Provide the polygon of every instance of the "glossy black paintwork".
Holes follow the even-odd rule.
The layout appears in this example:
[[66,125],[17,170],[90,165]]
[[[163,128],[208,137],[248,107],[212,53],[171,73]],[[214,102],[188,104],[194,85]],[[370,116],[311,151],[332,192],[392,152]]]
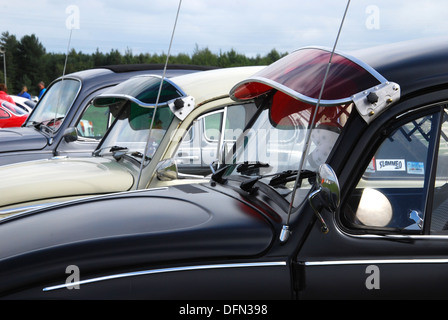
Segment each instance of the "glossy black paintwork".
[[0,132],[1,137],[3,138],[0,144],[0,153],[9,152],[15,152],[24,150],[25,147],[27,151],[28,150],[39,150],[44,149],[48,142],[48,139],[42,134],[41,134],[31,127],[14,127],[2,129]]
[[[13,288],[30,281],[49,283],[58,272],[63,280],[65,267],[74,263],[81,268],[86,275],[105,270],[115,270],[132,265],[139,266],[164,263],[171,264],[187,261],[219,259],[252,258],[260,255],[270,247],[273,241],[273,226],[265,216],[244,202],[215,191],[207,185],[186,185],[167,189],[138,192],[96,199],[92,202],[77,201],[70,205],[59,206],[53,210],[43,210],[21,218],[0,223],[0,261],[1,295]],[[17,234],[22,232],[28,235],[25,241],[11,245],[11,241]],[[39,259],[44,254],[45,259]]]
[[[164,66],[155,64],[157,65],[125,65],[109,66],[81,71],[66,75],[65,78],[75,79],[81,82],[81,89],[59,130],[53,136],[38,129],[21,127],[0,130],[0,165],[9,164],[24,161],[49,158],[58,154],[58,148],[63,139],[64,130],[71,126],[75,126],[87,105],[88,101],[94,97],[96,93],[104,89],[117,84],[134,76],[142,74],[153,74],[162,75]],[[210,69],[206,67],[175,65],[170,65],[167,69],[166,76],[170,77],[198,71]],[[80,146],[76,155],[90,155],[96,146],[96,144],[84,144],[84,146]],[[59,79],[57,79],[47,87],[50,88]],[[39,102],[33,110],[33,112],[39,108]]]
[[[279,237],[281,227],[287,220],[287,202],[267,186],[249,194],[239,187],[241,181],[229,179],[224,182],[127,193],[80,200],[9,219],[0,223],[0,293],[3,298],[29,298],[130,299],[137,298],[172,299],[219,298],[234,299],[279,298],[283,299],[308,298],[363,298],[396,297],[419,298],[412,295],[413,290],[419,286],[430,289],[433,281],[447,278],[444,264],[435,265],[428,274],[421,265],[412,265],[412,269],[404,269],[402,264],[388,264],[384,266],[383,290],[365,292],[359,296],[359,288],[365,288],[366,264],[309,267],[306,263],[327,260],[386,259],[422,257],[432,257],[438,254],[448,256],[446,241],[381,238],[362,239],[348,234],[342,227],[336,216],[328,212],[322,212],[331,232],[323,234],[312,210],[306,201],[294,209],[290,222],[292,232],[287,242],[281,244]],[[448,48],[443,41],[433,49],[424,50],[427,45],[421,41],[398,46],[359,53],[358,57],[370,63],[389,80],[399,83],[404,93],[404,98],[368,126],[356,113],[346,126],[337,147],[328,161],[338,174],[343,202],[345,198],[344,192],[357,180],[354,174],[359,164],[368,161],[371,144],[381,136],[384,126],[413,108],[448,99],[448,90],[440,88],[442,84],[448,84],[448,60],[441,59],[444,51],[448,54]],[[260,268],[242,268],[184,271],[116,279],[87,285],[79,290],[62,289],[49,292],[42,292],[43,287],[63,284],[68,275],[64,273],[67,265],[76,264],[82,271],[82,278],[86,279],[142,270],[156,270],[175,267],[263,262],[268,261],[283,261],[285,266]],[[440,286],[429,294],[425,291],[425,298],[444,294],[443,281]],[[415,282],[398,282],[407,275]]]
[[448,81],[447,53],[448,47],[448,38],[438,38],[420,39],[401,42],[351,52],[352,55],[371,66],[389,81],[398,83],[401,88],[401,94],[402,98],[415,93],[445,85]]

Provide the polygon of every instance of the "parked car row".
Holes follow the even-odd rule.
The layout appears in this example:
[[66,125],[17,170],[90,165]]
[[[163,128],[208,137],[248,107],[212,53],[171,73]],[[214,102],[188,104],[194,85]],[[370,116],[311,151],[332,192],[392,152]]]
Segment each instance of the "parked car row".
[[5,100],[0,100],[0,128],[16,127],[20,127],[26,120],[29,114],[29,111],[24,109],[17,105]]
[[[165,79],[152,75],[134,77],[91,97],[92,108],[110,113],[114,121],[91,156],[55,158],[0,167],[0,174],[15,190],[3,201],[4,217],[0,222],[0,298],[7,299],[370,299],[382,298],[409,299],[448,298],[444,283],[448,258],[447,162],[448,154],[448,77],[448,44],[444,39],[412,41],[347,53],[316,47],[301,48],[266,67],[205,71]],[[12,173],[21,171],[39,196],[31,199],[29,189],[16,196],[25,185],[13,179]],[[72,195],[81,197],[7,215],[26,206],[68,199]],[[77,138],[73,130],[65,136],[65,144],[74,143]],[[58,126],[55,116],[44,126]],[[63,187],[56,188],[57,180],[64,181]],[[74,173],[66,180],[62,172]],[[54,186],[45,186],[45,178]]]
[[[0,165],[16,163],[20,161],[26,161],[40,159],[47,159],[53,156],[65,155],[76,156],[90,155],[95,149],[110,124],[109,114],[98,115],[93,118],[96,122],[96,133],[92,135],[81,135],[87,133],[80,130],[80,135],[76,141],[70,141],[69,136],[78,134],[76,128],[82,129],[82,124],[85,120],[92,121],[92,115],[90,109],[92,99],[99,94],[111,87],[134,76],[149,73],[157,75],[163,75],[164,65],[119,65],[97,68],[73,73],[59,78],[51,83],[43,96],[21,126],[8,128],[0,131]],[[211,68],[205,67],[178,65],[170,65],[165,73],[167,78],[174,76],[207,70]]]
[[[3,196],[0,200],[0,216],[8,215],[40,205],[101,194],[164,186],[177,183],[185,183],[200,179],[211,173],[210,164],[217,156],[222,144],[230,140],[221,138],[221,132],[232,132],[238,129],[242,130],[255,112],[256,108],[253,102],[236,103],[231,100],[228,93],[233,84],[259,71],[263,67],[241,67],[194,73],[165,79],[161,91],[160,100],[156,101],[162,79],[157,75],[143,75],[133,77],[107,90],[95,97],[89,110],[101,114],[111,115],[114,120],[104,137],[90,156],[58,156],[47,159],[22,162],[0,167],[3,184],[0,188],[0,192]],[[67,143],[76,143],[79,138],[73,136]],[[182,172],[177,172],[177,160]],[[95,133],[97,129],[96,123],[94,127]],[[24,179],[17,178],[20,174]]]
[[17,106],[29,113],[33,110],[36,104],[36,101],[23,97],[16,95],[11,95],[11,97]]

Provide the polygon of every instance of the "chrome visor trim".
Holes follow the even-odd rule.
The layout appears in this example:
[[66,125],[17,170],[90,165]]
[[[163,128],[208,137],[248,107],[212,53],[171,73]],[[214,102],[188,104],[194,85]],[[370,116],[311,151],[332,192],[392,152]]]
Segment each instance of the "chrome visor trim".
[[[261,83],[269,86],[274,89],[279,90],[303,102],[314,105],[318,103],[321,106],[331,106],[345,104],[352,101],[353,96],[349,96],[341,99],[329,100],[312,98],[294,90],[280,83],[267,78],[258,76],[258,72],[255,75],[238,83],[231,89],[230,94],[231,98],[236,101],[240,101],[235,96],[235,92],[240,86],[254,82]],[[359,66],[371,75],[379,82],[378,85],[385,83],[387,83],[387,79],[369,65],[361,60],[342,52],[335,50],[334,54],[346,59]],[[292,54],[302,50],[308,50],[313,49],[323,51],[330,53],[333,51],[327,47],[313,46],[308,46],[296,50],[291,53]],[[262,73],[266,71],[264,70],[259,72]],[[276,63],[275,61],[272,65]]]
[[[116,88],[115,86],[110,93],[106,92],[99,95],[94,98],[92,102],[96,107],[107,107],[107,105],[103,106],[98,106],[94,103],[99,99],[104,98],[118,98],[128,100],[137,104],[142,107],[150,108],[154,108],[157,106],[162,106],[166,105],[171,101],[167,101],[156,103],[146,103],[139,100],[133,96],[126,94],[115,92]],[[127,81],[139,78],[157,78],[166,82],[176,89],[179,93],[181,97],[186,97],[187,95],[178,85],[171,80],[158,75],[138,75],[140,76],[135,76],[127,80]]]

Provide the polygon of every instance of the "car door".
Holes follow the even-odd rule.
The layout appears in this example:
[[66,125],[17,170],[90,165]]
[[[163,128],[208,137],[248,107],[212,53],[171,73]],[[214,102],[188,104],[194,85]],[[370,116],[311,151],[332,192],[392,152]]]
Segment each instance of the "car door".
[[341,188],[343,195],[340,209],[332,217],[328,212],[323,216],[331,226],[328,234],[322,234],[318,228],[313,228],[297,257],[297,280],[300,288],[299,297],[304,298],[407,299],[448,298],[446,287],[448,279],[448,111],[446,102],[442,101],[400,114],[388,120],[386,126],[379,126],[376,133],[370,133],[370,142],[360,137],[355,147],[366,150],[364,158],[359,156],[363,150],[350,157],[341,174],[346,177]]

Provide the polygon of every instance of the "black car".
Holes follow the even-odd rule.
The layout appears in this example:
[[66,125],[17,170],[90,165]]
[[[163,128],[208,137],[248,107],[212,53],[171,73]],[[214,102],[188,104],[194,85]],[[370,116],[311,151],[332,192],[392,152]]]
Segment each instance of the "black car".
[[[4,129],[0,130],[0,165],[32,160],[50,158],[54,156],[67,155],[79,156],[90,155],[96,147],[107,129],[110,122],[110,117],[108,113],[101,114],[95,113],[95,109],[89,107],[93,98],[107,89],[135,75],[150,74],[162,75],[165,67],[159,64],[131,64],[129,65],[113,65],[76,72],[57,79],[51,83],[43,96],[33,110],[24,124],[20,127]],[[212,68],[186,65],[168,65],[166,73],[168,77],[206,70]]]
[[[448,76],[448,42],[422,41],[403,43],[353,53],[349,55],[320,48],[303,48],[292,53],[234,87],[230,93],[234,100],[256,99],[258,111],[243,134],[223,161],[216,165],[210,183],[128,192],[69,202],[7,218],[0,222],[0,295],[6,299],[188,299],[357,299],[392,298],[409,299],[448,298],[445,284],[448,277],[447,184],[448,128],[447,124]],[[266,312],[261,301],[251,311]]]

